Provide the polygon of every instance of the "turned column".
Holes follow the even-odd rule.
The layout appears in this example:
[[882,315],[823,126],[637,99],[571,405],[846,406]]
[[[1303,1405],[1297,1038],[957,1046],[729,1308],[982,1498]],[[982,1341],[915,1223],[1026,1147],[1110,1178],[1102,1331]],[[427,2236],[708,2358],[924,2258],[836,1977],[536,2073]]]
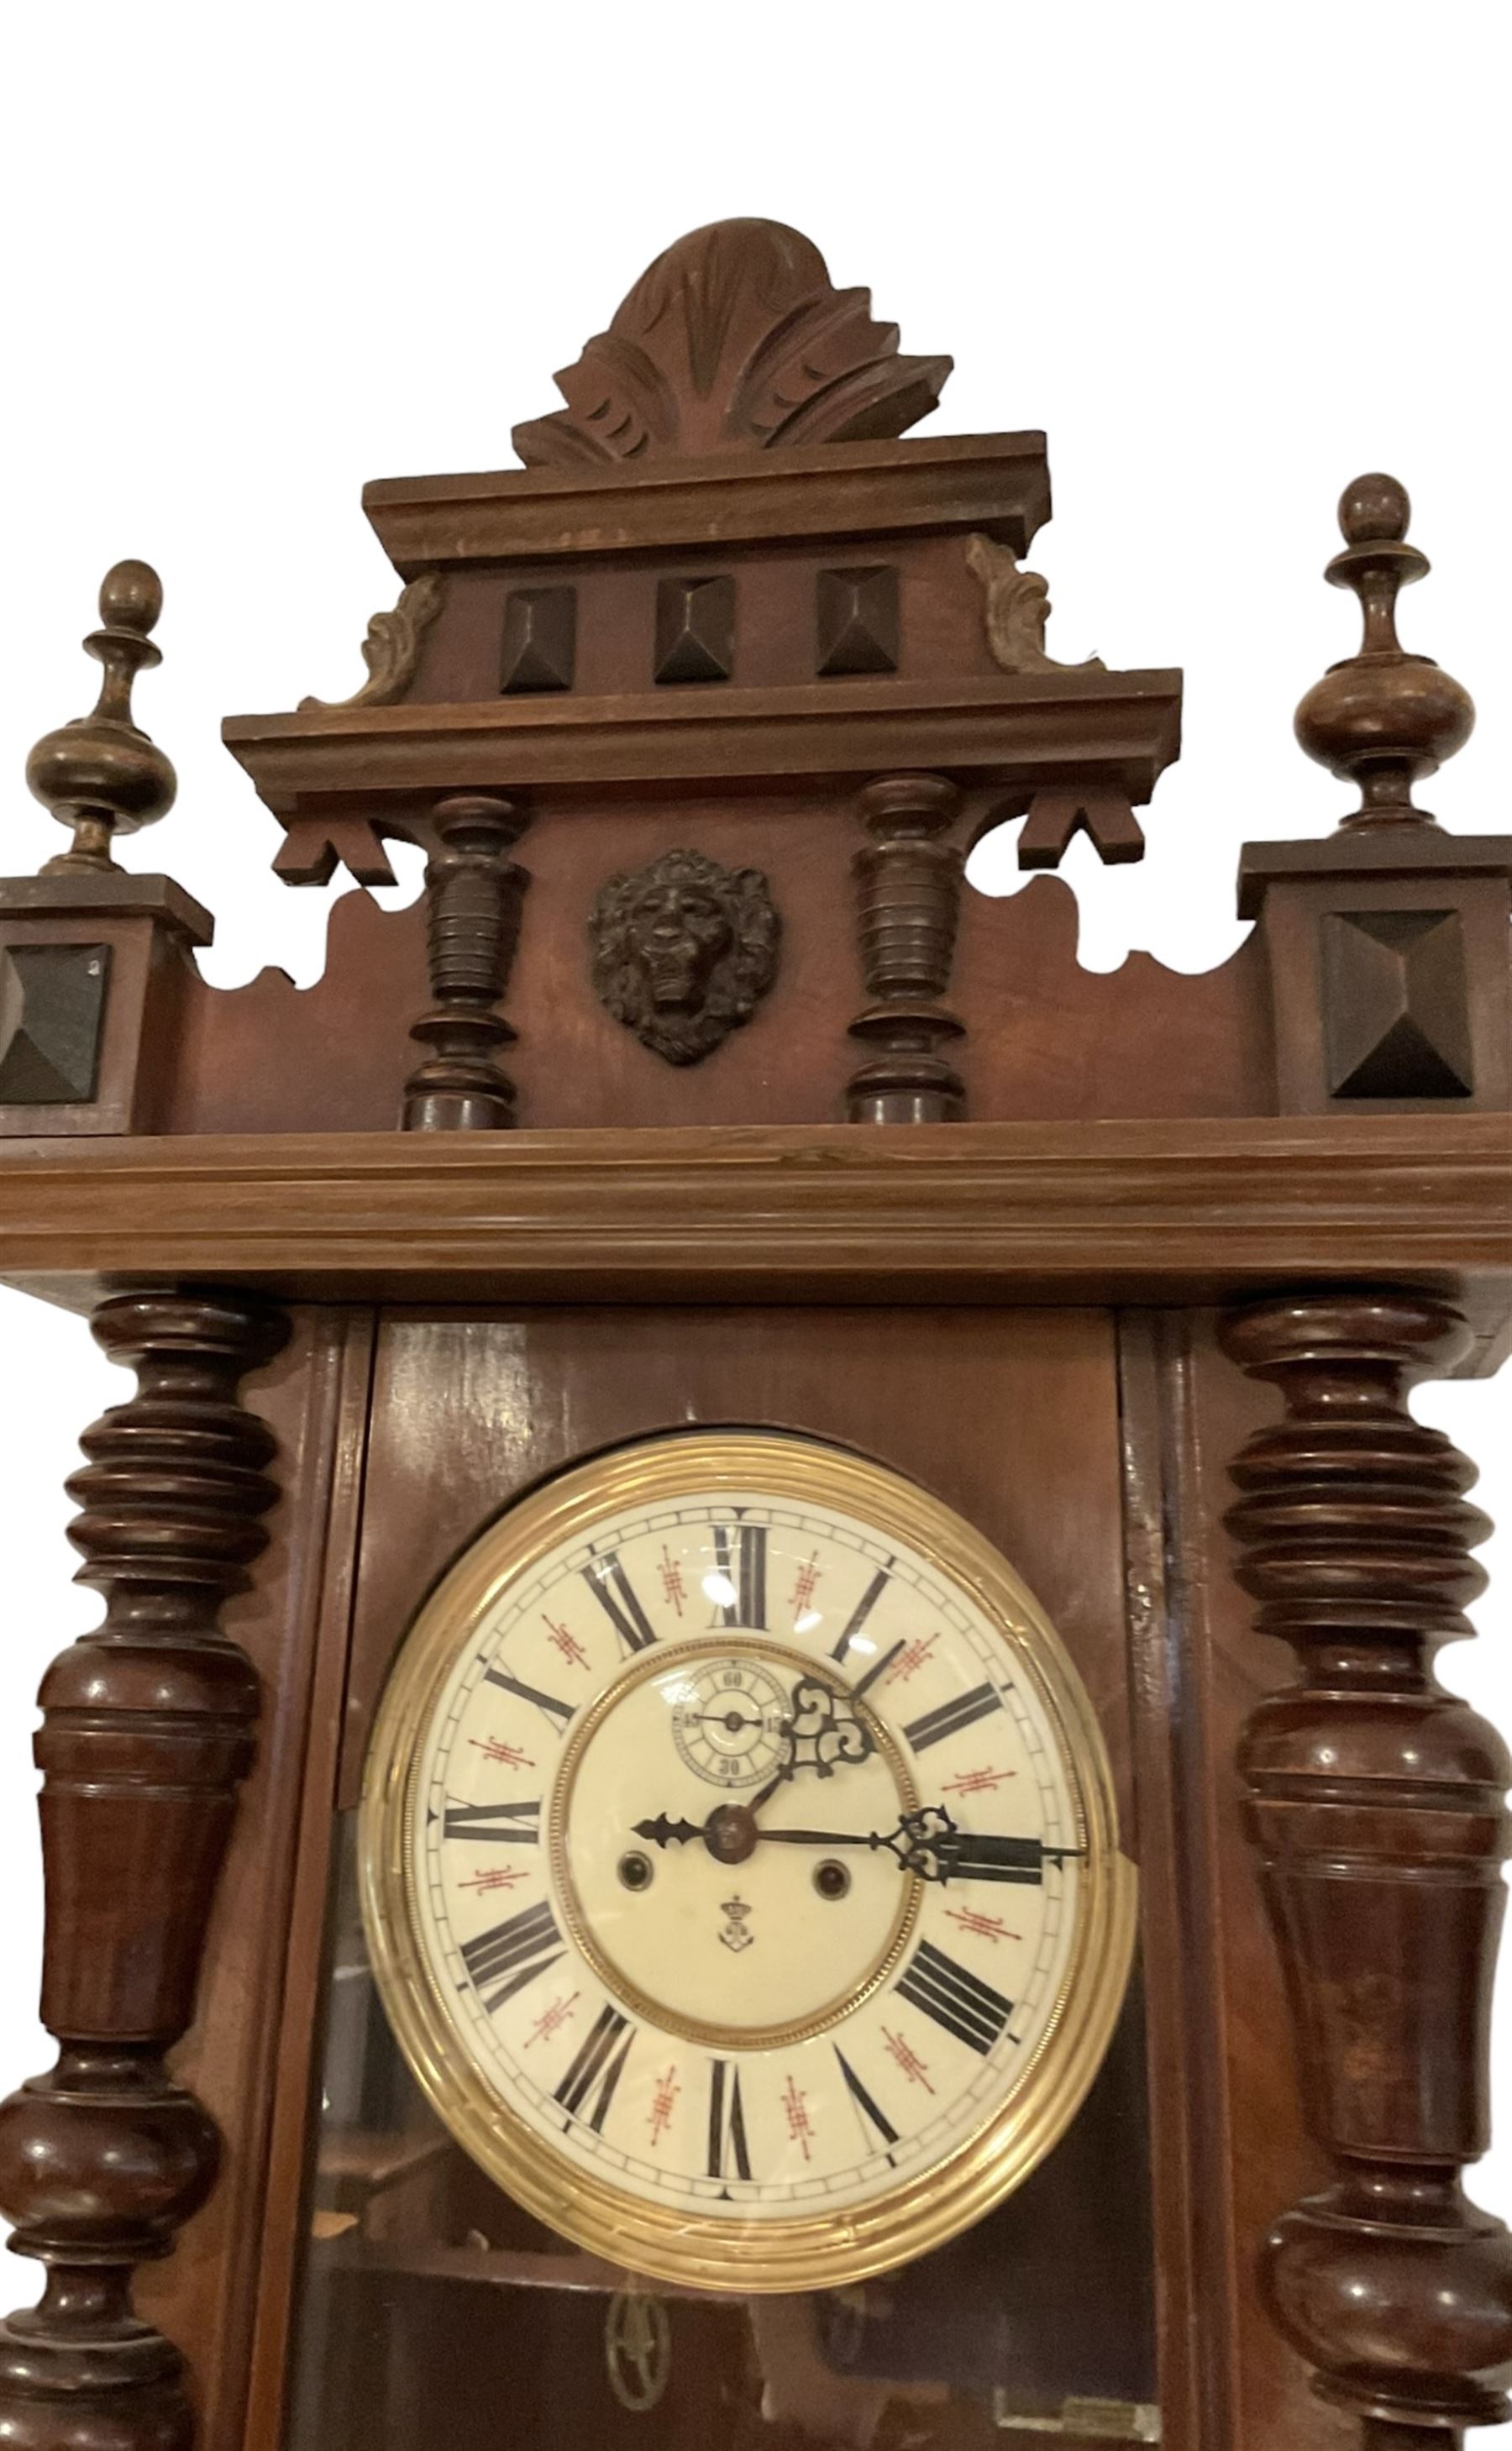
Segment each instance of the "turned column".
[[1262,2282],[1274,2320],[1314,2370],[1317,2390],[1359,2415],[1363,2451],[1453,2451],[1467,2426],[1498,2422],[1512,2361],[1512,2240],[1462,2194],[1460,2169],[1486,2147],[1489,2010],[1508,1832],[1502,1802],[1512,1765],[1496,1733],[1433,1677],[1436,1646],[1471,1632],[1463,1612],[1485,1579],[1468,1553],[1490,1527],[1465,1496],[1475,1472],[1443,1436],[1412,1421],[1405,1399],[1417,1380],[1444,1373],[1469,1347],[1463,1323],[1434,1301],[1410,1294],[1357,1292],[1267,1302],[1228,1319],[1224,1346],[1247,1372],[1281,1387],[1286,1418],[1253,1435],[1232,1468],[1242,1497],[1227,1519],[1242,1552],[1238,1578],[1258,1602],[1256,1627],[1293,1645],[1299,1678],[1255,1710],[1242,1743],[1247,1814],[1288,1987],[1307,2124],[1336,2166],[1331,2185],[1282,2215],[1263,2248]]
[[496,1060],[498,1048],[513,1041],[516,1033],[496,1009],[506,988],[518,937],[520,899],[528,876],[506,856],[529,821],[505,799],[471,794],[451,796],[435,807],[431,820],[438,847],[426,869],[431,1009],[413,1025],[410,1035],[432,1050],[404,1085],[402,1127],[420,1130],[497,1129],[513,1125],[515,1088]]
[[850,1025],[850,1033],[874,1052],[847,1086],[847,1118],[854,1122],[901,1123],[958,1120],[964,1109],[964,1084],[939,1049],[964,1034],[963,1023],[939,1001],[949,990],[959,912],[964,859],[958,848],[943,838],[956,819],[961,795],[948,779],[928,774],[885,776],[870,782],[860,794],[859,813],[873,838],[855,856],[858,941],[869,1007]]
[[247,1587],[274,1497],[271,1434],[236,1402],[240,1380],[278,1352],[286,1331],[280,1316],[233,1295],[147,1294],[106,1301],[93,1323],[101,1345],[138,1373],[137,1394],[85,1433],[86,1464],[67,1484],[81,1508],[69,1536],[86,1558],[78,1578],[105,1595],[105,1620],[60,1657],[44,1679],[38,1737],[47,1923],[42,2017],[60,2046],[56,2067],[0,2105],[0,2203],[16,2226],[10,2245],[47,2267],[42,2301],[0,2326],[0,2437],[9,2451],[186,2451],[195,2434],[177,2350],[132,2310],[133,2267],[170,2251],[176,2231],[204,2200],[216,2175],[218,2136],[206,2111],[167,2074],[164,2056],[190,2024],[206,1928],[241,1781],[250,1758],[259,1691],[251,1663],[217,1626],[224,1599]]

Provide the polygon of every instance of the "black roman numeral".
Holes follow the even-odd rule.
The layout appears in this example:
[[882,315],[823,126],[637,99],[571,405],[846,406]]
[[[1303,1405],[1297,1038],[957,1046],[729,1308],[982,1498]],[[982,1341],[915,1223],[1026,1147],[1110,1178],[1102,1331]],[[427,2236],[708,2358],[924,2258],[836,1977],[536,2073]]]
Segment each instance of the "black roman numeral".
[[490,2015],[563,1955],[563,1944],[549,1903],[543,1902],[520,1912],[463,1945],[461,1954]]
[[634,1653],[644,1649],[658,1639],[616,1554],[607,1553],[583,1571],[583,1579],[609,1618],[627,1652]]
[[725,1627],[766,1629],[766,1582],[768,1530],[764,1525],[715,1523],[713,1530],[717,1570],[736,1596],[717,1608],[716,1622]]
[[574,1716],[574,1706],[526,1683],[496,1667],[485,1670],[484,1681],[491,1682],[516,1696],[532,1704],[564,1726]]
[[898,2134],[836,2045],[834,2049],[847,2088],[862,2117],[864,2135],[867,2122],[889,2148],[898,2142]]
[[444,1811],[443,1835],[492,1843],[540,1843],[540,1800],[527,1803],[502,1804],[446,1804]]
[[852,1644],[887,1586],[889,1579],[887,1571],[879,1568],[857,1602],[831,1655],[835,1661],[843,1664]]
[[708,2151],[708,2175],[718,2180],[733,2175],[748,2182],[752,2176],[741,2099],[738,2069],[724,2059],[712,2059]]
[[538,1804],[448,1804],[442,1838],[481,1838],[494,1846],[539,1846],[541,1839],[541,1807]]
[[922,1751],[1002,1708],[1001,1696],[992,1685],[983,1684],[938,1706],[904,1727],[902,1733],[915,1752]]
[[1003,2034],[1012,2011],[1012,2003],[929,1941],[923,1941],[895,1989],[903,1997],[972,2049],[986,2055]]
[[554,2097],[561,2107],[576,2117],[597,2082],[598,2091],[588,2122],[597,2133],[601,2131],[637,2030],[619,2010],[607,2002],[575,2056]]

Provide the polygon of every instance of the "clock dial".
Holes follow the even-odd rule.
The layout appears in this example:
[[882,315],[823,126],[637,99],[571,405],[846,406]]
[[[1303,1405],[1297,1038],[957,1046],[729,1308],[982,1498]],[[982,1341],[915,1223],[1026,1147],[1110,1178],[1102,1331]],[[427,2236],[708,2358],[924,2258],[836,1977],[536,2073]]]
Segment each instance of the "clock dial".
[[898,1477],[809,1441],[729,1432],[657,1441],[577,1470],[487,1531],[428,1604],[403,1653],[376,1733],[364,1804],[365,1904],[376,1966],[399,2037],[443,2118],[499,2181],[560,2230],[649,2272],[742,2288],[807,2285],[881,2268],[977,2217],[1050,2148],[1094,2074],[1122,1994],[1130,1948],[1132,1878],[1116,1851],[1106,1765],[1090,1711],[1055,1637],[1012,1572],[964,1522]]

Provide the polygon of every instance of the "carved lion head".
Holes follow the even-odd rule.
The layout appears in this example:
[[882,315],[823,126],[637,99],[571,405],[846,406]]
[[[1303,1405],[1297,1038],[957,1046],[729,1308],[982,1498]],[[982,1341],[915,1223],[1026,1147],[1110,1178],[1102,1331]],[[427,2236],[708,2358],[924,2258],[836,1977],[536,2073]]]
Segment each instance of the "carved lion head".
[[618,873],[601,887],[590,919],[594,989],[608,1010],[666,1061],[679,1065],[698,1062],[719,1046],[732,1029],[744,1024],[775,978],[779,924],[763,873],[754,869],[732,871],[698,852],[677,849],[634,873]]

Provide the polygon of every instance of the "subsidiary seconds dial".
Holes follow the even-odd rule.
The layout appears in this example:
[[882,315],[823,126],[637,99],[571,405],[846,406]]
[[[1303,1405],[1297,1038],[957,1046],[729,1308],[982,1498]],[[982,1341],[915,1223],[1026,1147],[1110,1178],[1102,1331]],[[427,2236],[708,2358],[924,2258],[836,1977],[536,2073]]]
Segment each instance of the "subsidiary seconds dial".
[[679,1757],[698,1777],[724,1791],[750,1788],[769,1776],[781,1758],[784,1729],[792,1700],[782,1682],[755,1657],[724,1655],[695,1666],[680,1699],[672,1706],[672,1730]]
[[393,2024],[422,2083],[467,2149],[526,2206],[590,2247],[651,2274],[748,2290],[834,2284],[902,2260],[977,2218],[1051,2147],[1095,2073],[1123,1993],[1132,1931],[1132,1878],[1117,1851],[1107,1766],[1090,1708],[1052,1631],[1012,1570],[965,1522],[899,1477],[810,1441],[736,1432],[662,1439],[574,1471],[485,1531],[426,1607],[403,1649],[375,1735],[363,1805],[364,1903],[375,1963]]

